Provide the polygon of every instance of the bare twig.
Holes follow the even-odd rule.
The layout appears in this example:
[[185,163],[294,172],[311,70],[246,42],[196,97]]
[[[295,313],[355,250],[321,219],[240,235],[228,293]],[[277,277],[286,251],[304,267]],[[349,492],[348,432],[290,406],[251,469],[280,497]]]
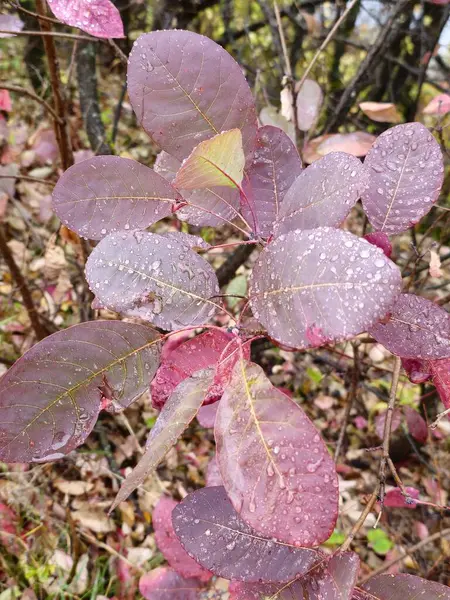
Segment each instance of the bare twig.
[[342,552],[348,550],[357,534],[364,524],[368,516],[377,502],[379,489],[380,489],[380,484],[378,483],[376,488],[372,494],[364,510],[361,514],[357,521],[352,528],[343,544],[341,546],[339,550]]
[[352,407],[356,398],[359,384],[360,367],[359,364],[359,354],[358,343],[354,341],[353,345],[354,359],[354,363],[352,371],[352,377],[351,384],[346,403],[343,420],[335,450],[334,461],[337,462],[341,451]]
[[[73,34],[51,31],[20,31],[0,30],[0,34],[7,34],[13,36],[33,36],[52,37],[56,37],[74,40],[78,40],[96,42],[104,42],[107,40],[100,38],[96,38],[88,36]],[[48,19],[42,19],[42,23],[44,21],[49,24]]]
[[59,123],[62,122],[60,118],[53,108],[42,98],[36,94],[32,91],[20,86],[10,85],[0,80],[0,89],[3,89],[25,95],[31,98],[43,106],[55,120]]

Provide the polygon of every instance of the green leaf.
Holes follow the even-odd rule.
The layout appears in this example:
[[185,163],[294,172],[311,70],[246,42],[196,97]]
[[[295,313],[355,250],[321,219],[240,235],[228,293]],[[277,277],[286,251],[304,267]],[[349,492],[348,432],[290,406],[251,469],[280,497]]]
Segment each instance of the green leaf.
[[[247,295],[247,279],[244,275],[239,275],[230,282],[226,288],[226,294],[232,295],[243,296]],[[237,297],[227,297],[227,304],[231,307],[229,308],[234,308],[241,299]]]
[[393,548],[394,544],[389,538],[385,531],[378,529],[371,529],[367,534],[368,541],[370,542],[369,544],[377,554],[385,555]]
[[323,545],[327,547],[332,547],[337,546],[343,544],[346,538],[345,534],[337,530],[334,530],[332,534],[328,540],[325,541]]
[[314,383],[318,384],[322,381],[323,377],[322,373],[319,370],[312,367],[308,367],[306,371],[308,373],[307,374]]

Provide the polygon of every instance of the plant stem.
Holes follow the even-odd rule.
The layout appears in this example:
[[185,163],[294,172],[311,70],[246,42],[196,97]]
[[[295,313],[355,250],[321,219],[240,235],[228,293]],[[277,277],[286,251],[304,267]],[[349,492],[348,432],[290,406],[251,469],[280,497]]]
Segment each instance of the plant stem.
[[56,122],[61,123],[61,119],[52,107],[42,98],[36,94],[32,91],[20,86],[5,84],[1,80],[0,85],[0,89],[2,89],[28,96],[40,104],[46,109]]
[[337,463],[345,436],[346,429],[349,421],[350,413],[357,395],[359,383],[360,368],[359,365],[359,355],[358,344],[353,342],[354,364],[352,371],[352,375],[351,386],[347,398],[346,406],[337,444],[334,457],[334,461]]
[[40,321],[38,314],[35,308],[33,300],[25,279],[20,269],[15,261],[14,257],[7,243],[7,239],[5,229],[3,224],[0,224],[0,251],[19,289],[32,326],[38,340],[41,340],[47,336],[48,332]]

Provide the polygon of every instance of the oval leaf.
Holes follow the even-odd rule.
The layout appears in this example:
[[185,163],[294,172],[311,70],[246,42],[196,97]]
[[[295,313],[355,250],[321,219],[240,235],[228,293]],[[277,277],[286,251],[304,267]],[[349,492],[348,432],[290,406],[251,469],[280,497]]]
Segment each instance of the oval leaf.
[[136,467],[123,483],[111,507],[110,512],[116,508],[120,502],[124,501],[157,467],[196,415],[205,397],[207,390],[213,379],[213,372],[209,370],[203,370],[196,373],[178,385],[164,406],[155,424],[151,430],[146,446],[146,450]]
[[311,163],[332,152],[344,152],[357,157],[365,157],[377,137],[364,131],[356,131],[356,132],[340,134],[326,134],[313,139],[306,144],[302,154],[304,159],[307,163]]
[[394,103],[376,102],[363,102],[358,105],[362,112],[368,116],[372,120],[376,122],[391,123],[401,123],[402,118]]
[[240,129],[234,129],[219,134],[200,143],[184,161],[175,178],[174,185],[179,188],[188,190],[208,188],[219,186],[238,188],[242,181],[245,162],[245,158],[242,146],[242,135]]
[[62,22],[70,26],[77,27],[95,37],[108,38],[120,38],[124,37],[124,31],[120,13],[111,0],[72,0],[69,2],[66,0],[48,0],[48,3],[54,15]]
[[230,585],[231,594],[229,600],[265,600],[269,598],[273,600],[351,600],[359,569],[359,557],[353,552],[336,554],[321,565],[287,585],[273,584],[257,584],[239,583]]
[[201,142],[225,131],[237,128],[242,130],[243,145],[246,155],[253,151],[256,133],[256,115],[253,96],[240,67],[224,49],[208,38],[189,31],[174,30],[170,31],[157,31],[143,35],[135,42],[129,59],[128,76],[128,88],[130,100],[139,122],[161,148],[181,161]]
[[139,591],[146,600],[199,600],[202,585],[197,579],[185,579],[174,570],[166,567],[159,567],[142,576],[139,581]]
[[241,519],[233,507],[223,487],[207,487],[191,493],[173,510],[172,517],[175,532],[187,552],[204,567],[215,574],[228,579],[249,582],[287,582],[309,570],[322,557],[318,551],[305,548],[300,548],[262,537]]
[[430,301],[413,294],[401,294],[393,308],[388,323],[378,323],[368,331],[377,341],[385,346],[390,352],[404,358],[427,359],[440,359],[450,357],[450,315],[442,308]]
[[173,529],[172,520],[173,511],[179,503],[172,499],[164,496],[159,500],[152,513],[152,522],[154,529],[156,542],[164,557],[172,568],[173,568],[182,576],[188,578],[195,577],[202,581],[208,581],[213,575],[204,569],[185,551]]
[[[450,360],[446,359],[435,361],[430,361],[429,365],[430,367],[433,383],[446,410],[450,408]],[[450,421],[450,413],[448,417]]]
[[368,242],[382,249],[385,255],[390,259],[392,252],[393,248],[388,236],[381,232],[372,232],[374,233],[366,234],[364,237]]
[[250,303],[255,317],[267,330],[270,336],[282,344],[294,348],[304,348],[318,346],[330,341],[346,339],[362,332],[383,317],[395,302],[401,290],[401,278],[399,269],[385,256],[382,250],[347,232],[329,228],[320,228],[315,230],[297,231],[282,235],[267,246],[261,254],[253,270],[250,285]]
[[408,493],[411,500],[406,501],[406,499],[401,492],[400,488],[395,488],[388,491],[385,495],[383,503],[385,507],[398,508],[403,508],[414,509],[417,505],[413,500],[419,498],[419,492],[416,488],[410,487],[405,487],[406,492]]
[[403,411],[408,429],[412,437],[420,443],[426,443],[428,436],[428,428],[426,423],[422,416],[415,410],[409,406],[404,406]]
[[450,600],[450,588],[435,582],[429,581],[413,575],[405,574],[392,575],[390,574],[381,574],[370,579],[367,583],[362,586],[362,590],[357,589],[355,596],[355,600],[412,600],[415,598],[421,598],[428,600]]
[[272,385],[260,366],[241,360],[236,364],[230,383],[225,389],[216,415],[215,434],[217,449],[217,459],[225,488],[234,506],[244,521],[265,537],[272,537],[295,546],[312,546],[320,544],[331,535],[337,518],[338,482],[334,464],[318,432],[300,407],[286,395]]
[[[268,237],[273,231],[274,223],[278,217],[280,208],[286,193],[302,169],[302,163],[296,147],[288,135],[278,128],[269,125],[260,128],[258,132],[256,148],[252,163],[248,172],[248,176],[244,181],[244,191],[249,190],[248,196],[254,198],[253,207],[259,229],[258,233],[264,237]],[[253,222],[251,212],[247,205],[243,205],[242,211],[244,216],[249,222]]]
[[97,156],[73,165],[61,176],[53,191],[53,206],[56,213],[63,223],[84,237],[95,240],[103,238],[106,234],[120,230],[137,229],[145,229],[150,225],[170,215],[175,204],[183,200],[180,195],[164,178],[145,166],[133,160],[112,156]]
[[[239,191],[231,187],[213,187],[197,190],[188,190],[180,189],[180,193],[188,204],[177,210],[176,214],[179,219],[199,227],[224,225],[224,222],[229,222],[239,215]],[[154,170],[171,183],[174,181],[177,172],[181,165],[181,161],[163,151],[158,154],[154,166]]]
[[426,106],[423,110],[423,114],[440,115],[444,115],[450,112],[450,94],[439,94],[432,99]]
[[148,320],[165,329],[174,329],[190,325],[202,324],[212,316],[218,305],[209,299],[220,293],[216,275],[207,261],[185,246],[172,238],[168,241],[165,237],[145,232],[134,231],[130,233],[121,233],[111,234],[101,241],[91,254],[86,265],[86,276],[92,290],[102,305],[116,311]]
[[409,123],[389,129],[379,136],[365,159],[365,163],[369,176],[369,187],[362,194],[363,207],[374,229],[389,234],[401,233],[416,223],[429,211],[439,195],[443,180],[444,171],[442,154],[439,145],[425,126],[419,123]]
[[275,236],[297,229],[310,229],[322,226],[337,227],[341,224],[361,195],[367,184],[367,178],[366,173],[360,161],[351,155],[340,152],[330,154],[306,168],[295,180],[285,195],[274,230]]
[[96,421],[106,392],[109,400],[118,407],[126,407],[146,390],[158,366],[160,352],[159,335],[149,327],[116,321],[98,321],[73,326],[66,330],[55,333],[34,346],[5,374],[0,383],[0,460],[7,462],[27,462],[49,460],[63,456],[85,441]]
[[296,97],[297,123],[300,130],[306,132],[310,130],[315,124],[318,119],[323,100],[323,93],[321,88],[316,81],[310,79],[306,79]]

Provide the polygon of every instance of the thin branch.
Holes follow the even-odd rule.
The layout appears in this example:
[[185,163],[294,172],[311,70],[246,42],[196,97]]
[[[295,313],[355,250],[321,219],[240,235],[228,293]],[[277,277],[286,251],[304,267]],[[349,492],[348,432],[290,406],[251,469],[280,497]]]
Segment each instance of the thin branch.
[[88,36],[73,34],[51,31],[20,31],[0,30],[0,34],[6,34],[12,36],[33,36],[52,37],[56,37],[74,40],[78,40],[94,42],[104,42],[108,40],[100,38],[96,38]]
[[20,86],[10,85],[0,81],[0,89],[9,90],[7,91],[16,92],[25,95],[33,99],[44,107],[58,123],[61,123],[61,119],[51,106],[42,98],[36,94],[32,91],[27,89]]
[[15,2],[10,0],[10,4],[17,10],[23,13],[36,18],[60,25],[61,23],[60,21],[54,18],[46,16],[40,15],[32,11],[28,10],[20,5],[19,2]]
[[359,383],[360,368],[359,363],[359,355],[358,342],[353,343],[354,363],[352,371],[352,377],[351,386],[347,398],[344,416],[335,450],[334,461],[337,463],[342,447],[352,408],[355,400],[356,400]]
[[29,176],[21,175],[0,175],[0,179],[8,179],[21,180],[39,183],[42,183],[51,186],[55,186],[55,182],[50,181],[43,179]]
[[380,484],[378,483],[376,488],[372,494],[365,508],[347,536],[346,540],[344,542],[339,549],[341,553],[342,552],[346,551],[350,548],[351,544],[359,531],[364,524],[368,516],[377,502],[379,489],[380,489]]

